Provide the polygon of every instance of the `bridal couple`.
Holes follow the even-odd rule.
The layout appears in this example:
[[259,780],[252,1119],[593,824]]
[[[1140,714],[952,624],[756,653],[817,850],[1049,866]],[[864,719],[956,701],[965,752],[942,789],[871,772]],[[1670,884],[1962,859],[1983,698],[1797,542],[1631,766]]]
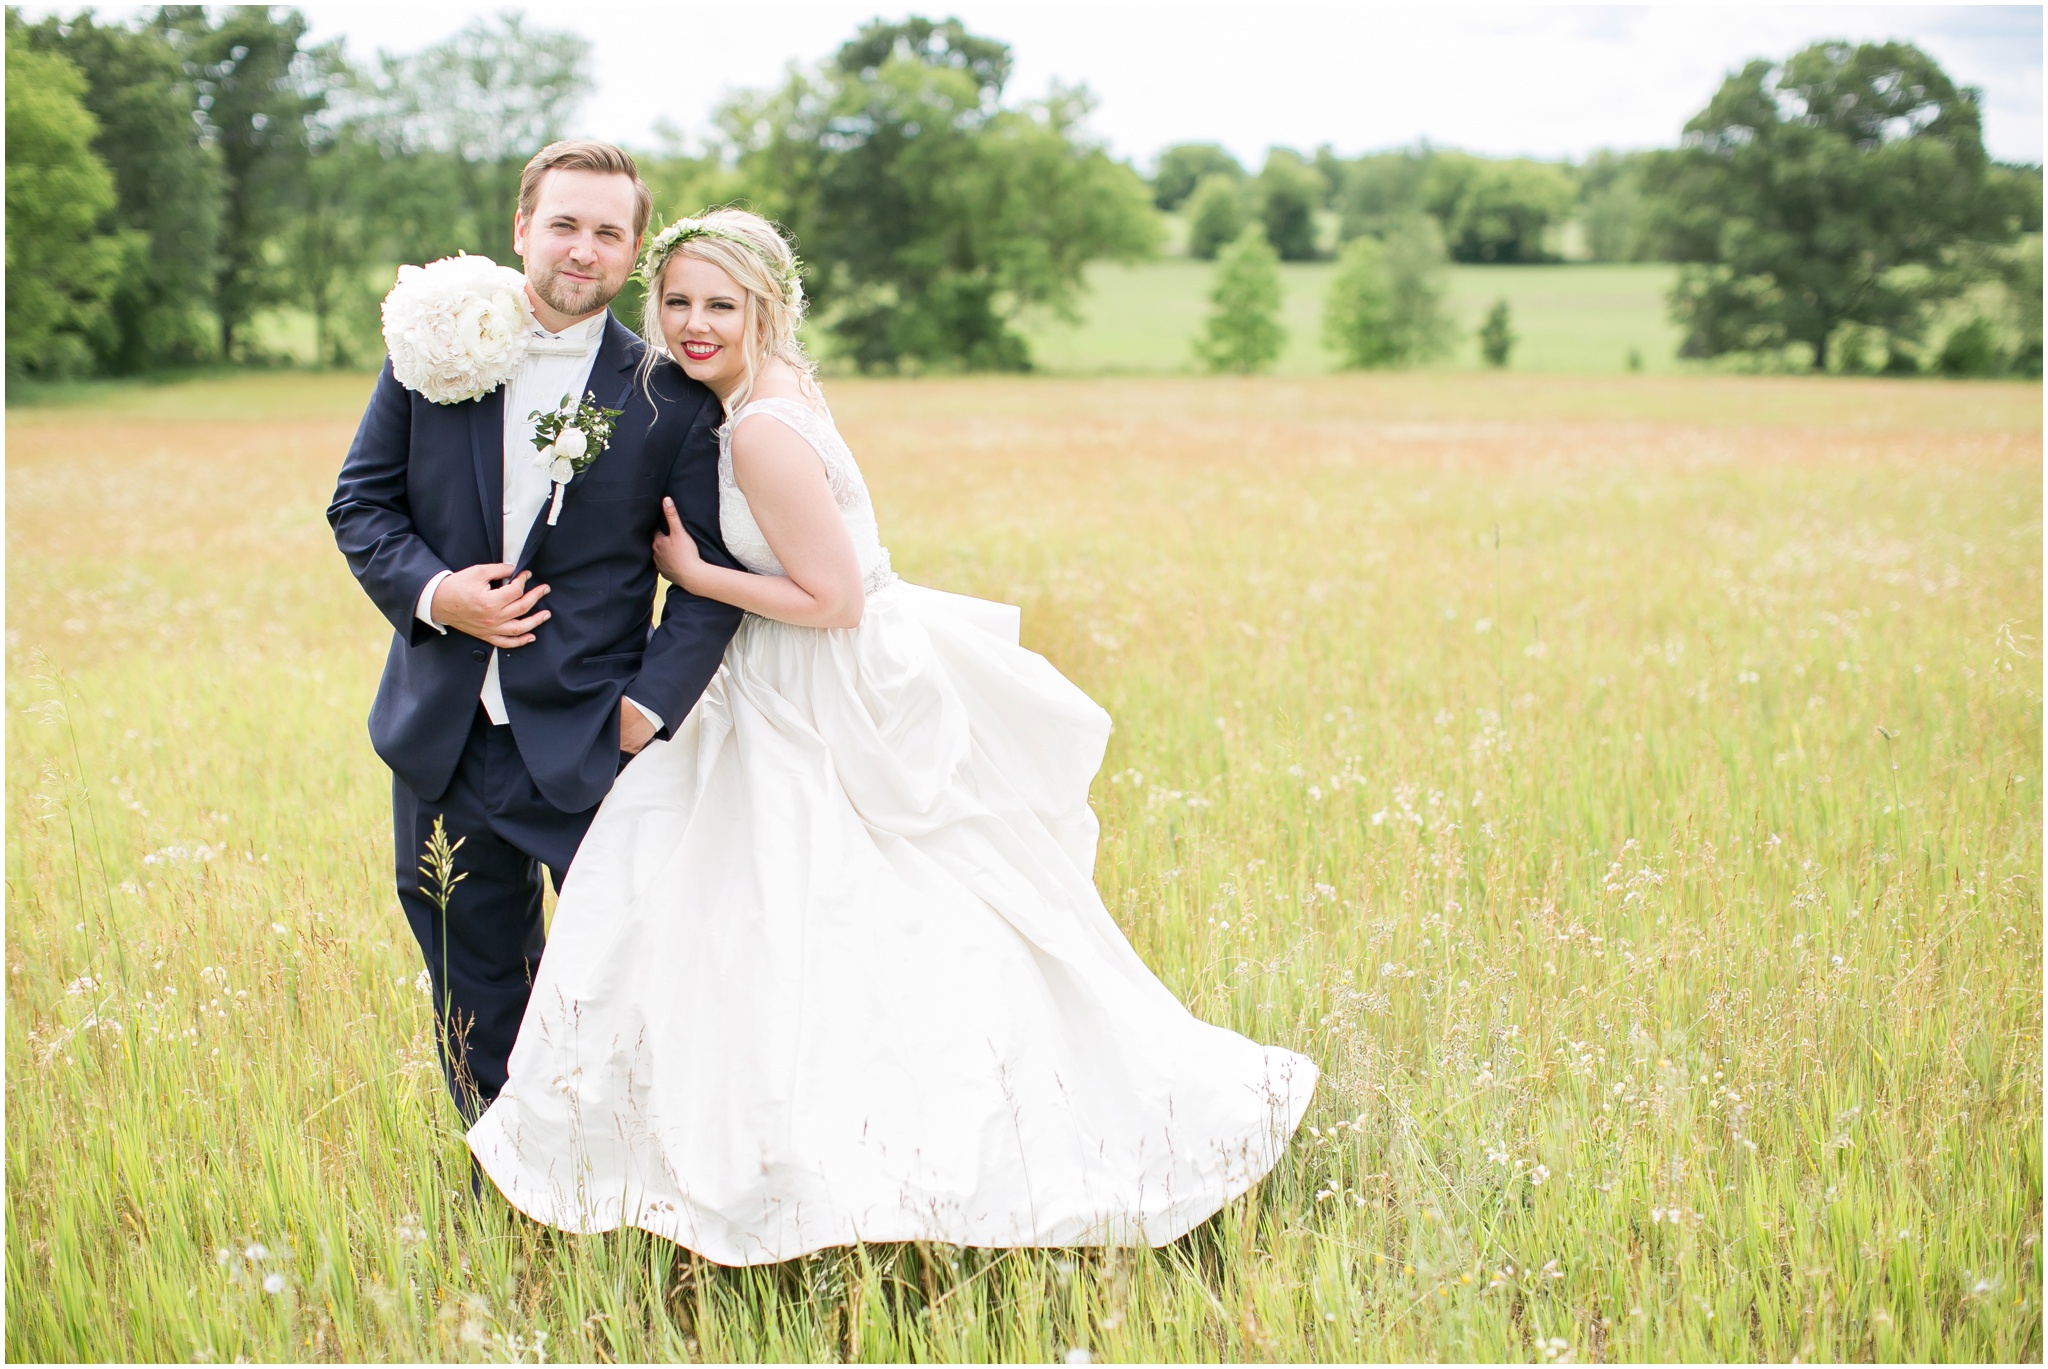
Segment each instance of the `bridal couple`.
[[[433,403],[384,368],[343,466],[328,517],[353,573],[396,631],[369,723],[376,750],[392,769],[397,890],[430,976],[448,1080],[478,1165],[518,1210],[578,1233],[636,1225],[727,1266],[773,1262],[852,1242],[926,1240],[982,1247],[1165,1244],[1200,1223],[1270,1170],[1306,1109],[1318,1072],[1306,1058],[1195,1020],[1143,964],[1106,911],[1092,882],[1097,825],[1086,798],[1111,726],[1106,713],[1018,639],[1016,609],[906,584],[891,571],[865,483],[796,337],[804,303],[791,247],[762,217],[731,209],[682,220],[643,245],[652,203],[629,155],[599,142],[558,142],[525,167],[514,230],[533,321],[523,359],[499,387],[468,401]],[[567,395],[618,411],[607,446],[574,476],[535,462],[535,417]],[[437,818],[461,845],[445,914],[419,865]],[[606,312],[638,262],[647,284],[643,343]],[[542,866],[560,895],[543,956]],[[672,585],[652,627],[658,576]]]

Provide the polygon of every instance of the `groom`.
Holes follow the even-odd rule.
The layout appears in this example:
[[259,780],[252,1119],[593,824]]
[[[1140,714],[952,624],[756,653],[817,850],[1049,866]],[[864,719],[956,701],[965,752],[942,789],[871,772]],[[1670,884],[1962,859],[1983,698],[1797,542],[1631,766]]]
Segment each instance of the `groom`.
[[[523,364],[502,387],[473,401],[439,405],[401,386],[387,360],[341,470],[328,518],[357,581],[396,630],[368,724],[375,749],[392,769],[397,894],[426,961],[449,1089],[469,1122],[499,1093],[544,944],[541,867],[559,887],[595,811],[630,756],[683,722],[713,674],[741,618],[740,610],[671,588],[659,628],[650,629],[657,578],[650,551],[669,496],[707,559],[733,567],[718,535],[716,431],[724,416],[716,397],[665,359],[639,384],[644,345],[606,311],[632,269],[652,206],[631,156],[604,143],[568,140],[545,147],[522,172],[513,231],[537,328]],[[621,414],[608,447],[568,484],[555,526],[544,517],[554,487],[535,457],[533,413],[588,394]],[[419,868],[437,816],[443,818],[461,876],[443,914]]]

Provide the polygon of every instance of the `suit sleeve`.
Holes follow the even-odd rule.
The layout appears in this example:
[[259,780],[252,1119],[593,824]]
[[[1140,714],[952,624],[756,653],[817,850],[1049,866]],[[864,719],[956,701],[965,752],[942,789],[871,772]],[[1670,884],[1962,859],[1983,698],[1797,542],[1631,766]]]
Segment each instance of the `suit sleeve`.
[[439,633],[415,614],[424,586],[438,574],[450,570],[415,529],[407,494],[412,402],[386,361],[343,464],[327,515],[338,545],[360,585],[398,633],[413,646]]
[[[656,735],[666,740],[689,714],[716,671],[744,615],[739,608],[692,594],[676,586],[669,586],[661,621],[651,637],[638,675],[624,691],[659,714],[664,723]],[[678,513],[707,561],[738,569],[719,535],[716,428],[723,415],[717,401],[709,397],[683,440],[664,493],[675,501]]]

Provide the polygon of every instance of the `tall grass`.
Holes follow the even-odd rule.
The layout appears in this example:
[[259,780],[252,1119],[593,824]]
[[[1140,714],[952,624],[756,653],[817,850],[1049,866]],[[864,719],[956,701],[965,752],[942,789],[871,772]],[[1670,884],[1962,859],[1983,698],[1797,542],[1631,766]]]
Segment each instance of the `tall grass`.
[[833,394],[908,578],[1022,604],[1027,639],[1113,711],[1117,727],[1094,797],[1104,823],[1098,883],[1142,955],[1200,1016],[1311,1053],[1328,1072],[1307,1128],[1266,1185],[1163,1251],[995,1252],[876,1246],[746,1272],[715,1269],[647,1236],[565,1237],[469,1202],[463,1145],[436,1068],[418,955],[392,898],[387,779],[361,728],[386,633],[334,554],[320,513],[366,383],[267,380],[8,414],[7,1338],[10,1359],[1000,1358],[1291,1359],[2041,1358],[2041,443],[2038,388],[1732,380],[1567,382],[1442,376],[1301,381],[839,384]]

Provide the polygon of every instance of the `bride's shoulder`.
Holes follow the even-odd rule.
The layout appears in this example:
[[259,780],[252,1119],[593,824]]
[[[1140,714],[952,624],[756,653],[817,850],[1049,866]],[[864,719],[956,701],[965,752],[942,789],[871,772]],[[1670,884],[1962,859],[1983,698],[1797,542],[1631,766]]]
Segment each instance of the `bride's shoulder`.
[[[821,432],[834,430],[835,425],[821,389],[813,377],[798,375],[792,369],[777,363],[778,375],[764,370],[732,421],[733,440],[738,444],[749,431],[769,431],[781,426],[796,429],[813,439]],[[779,425],[741,422],[758,414],[781,419]]]
[[772,358],[764,365],[754,381],[748,400],[749,404],[765,400],[790,401],[820,414],[828,412],[822,387],[815,376],[799,370],[780,358]]

